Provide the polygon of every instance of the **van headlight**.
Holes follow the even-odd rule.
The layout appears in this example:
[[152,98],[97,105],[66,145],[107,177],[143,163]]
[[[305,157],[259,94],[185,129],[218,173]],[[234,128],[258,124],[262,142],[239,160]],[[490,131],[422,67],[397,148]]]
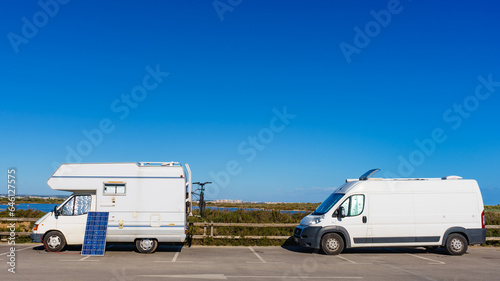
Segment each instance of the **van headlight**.
[[310,221],[309,225],[313,225],[318,224],[323,220],[325,216],[324,215],[320,217],[317,217],[313,219]]

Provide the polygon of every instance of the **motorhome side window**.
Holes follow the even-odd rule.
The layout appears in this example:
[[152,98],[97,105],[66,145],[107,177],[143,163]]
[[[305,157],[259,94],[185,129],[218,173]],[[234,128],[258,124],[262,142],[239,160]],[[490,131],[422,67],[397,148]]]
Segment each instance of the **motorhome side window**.
[[125,187],[125,183],[104,183],[104,187],[103,192],[104,195],[125,195],[126,188]]
[[355,216],[359,215],[363,212],[364,206],[364,195],[353,195],[347,199],[342,203],[341,207],[344,207],[345,213],[346,211],[346,216]]
[[87,214],[90,209],[91,203],[91,196],[89,195],[77,195],[79,196],[74,196],[68,201],[67,201],[62,210],[61,215],[66,216],[71,216]]

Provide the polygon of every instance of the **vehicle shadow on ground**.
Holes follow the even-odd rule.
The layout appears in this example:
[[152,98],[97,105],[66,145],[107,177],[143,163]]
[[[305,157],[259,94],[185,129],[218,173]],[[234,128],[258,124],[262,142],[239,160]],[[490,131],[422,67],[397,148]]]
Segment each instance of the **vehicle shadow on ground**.
[[[390,248],[386,247],[377,247],[375,248],[354,248],[344,249],[341,254],[414,254],[433,253],[443,255],[449,255],[444,248],[428,249],[421,247],[411,248],[413,247],[394,247]],[[324,255],[322,251],[318,249],[309,248],[293,245],[289,245],[285,246],[282,246],[282,248],[293,252],[305,254],[311,254],[311,253]]]
[[[135,252],[139,253],[134,243],[106,243],[106,252]],[[184,245],[161,244],[160,242],[155,252],[181,252]],[[66,246],[62,252],[73,253],[77,253],[82,251],[82,245],[69,245],[71,246]],[[34,246],[32,250],[39,251],[43,251],[47,252],[44,245],[38,245]]]

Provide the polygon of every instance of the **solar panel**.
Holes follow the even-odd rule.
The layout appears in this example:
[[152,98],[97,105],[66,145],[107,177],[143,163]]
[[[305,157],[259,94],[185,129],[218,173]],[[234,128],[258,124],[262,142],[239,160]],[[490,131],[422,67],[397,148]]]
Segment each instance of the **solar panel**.
[[81,255],[86,255],[103,256],[105,251],[107,229],[109,212],[89,212],[88,214],[85,233],[82,249]]

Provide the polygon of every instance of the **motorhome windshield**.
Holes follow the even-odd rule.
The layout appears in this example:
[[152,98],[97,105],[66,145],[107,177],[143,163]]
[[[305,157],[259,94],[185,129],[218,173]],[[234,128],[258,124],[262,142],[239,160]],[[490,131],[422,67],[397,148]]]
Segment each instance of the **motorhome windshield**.
[[328,212],[344,195],[345,194],[336,193],[332,193],[321,205],[317,207],[317,209],[311,214],[314,215],[322,215]]

